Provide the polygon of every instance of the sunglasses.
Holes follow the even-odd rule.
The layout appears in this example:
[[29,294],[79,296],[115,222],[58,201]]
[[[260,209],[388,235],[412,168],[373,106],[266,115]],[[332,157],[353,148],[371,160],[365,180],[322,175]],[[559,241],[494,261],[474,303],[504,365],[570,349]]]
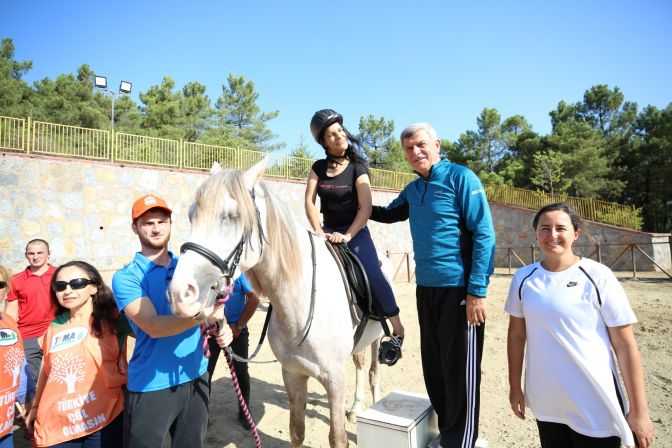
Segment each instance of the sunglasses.
[[0,289],[3,289],[7,287],[7,282],[5,281],[0,281]]
[[54,292],[61,292],[65,291],[68,285],[70,286],[72,290],[77,290],[82,289],[91,284],[95,284],[95,282],[89,279],[85,278],[78,278],[70,280],[69,282],[64,281],[55,281],[53,286]]

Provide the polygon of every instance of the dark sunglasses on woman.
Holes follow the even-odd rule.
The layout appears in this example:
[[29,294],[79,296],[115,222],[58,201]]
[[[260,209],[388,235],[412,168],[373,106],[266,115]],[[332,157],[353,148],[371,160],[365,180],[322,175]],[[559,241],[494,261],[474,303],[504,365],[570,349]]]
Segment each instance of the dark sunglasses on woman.
[[65,291],[68,285],[70,286],[72,290],[77,290],[82,289],[91,284],[95,284],[95,282],[89,279],[85,278],[78,278],[68,281],[55,281],[53,286],[54,292],[61,292]]

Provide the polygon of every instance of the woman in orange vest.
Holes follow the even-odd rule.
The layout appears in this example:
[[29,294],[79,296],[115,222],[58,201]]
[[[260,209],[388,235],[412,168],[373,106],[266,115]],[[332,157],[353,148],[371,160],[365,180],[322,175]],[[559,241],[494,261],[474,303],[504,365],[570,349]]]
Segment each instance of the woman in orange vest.
[[123,388],[127,381],[126,339],[130,331],[127,321],[118,313],[110,288],[104,283],[99,272],[91,265],[82,261],[72,261],[59,267],[54,274],[51,286],[51,297],[58,308],[57,315],[40,342],[44,352],[43,366],[39,376],[35,401],[28,417],[28,423],[34,423],[35,444],[39,447],[54,446],[61,448],[115,446],[122,446],[124,393]]
[[5,313],[6,298],[11,288],[11,276],[8,270],[0,264],[0,448],[13,448],[13,431],[15,402],[25,403],[34,391],[32,385],[34,381],[28,381],[28,369],[24,353],[22,338],[16,320],[10,315]]

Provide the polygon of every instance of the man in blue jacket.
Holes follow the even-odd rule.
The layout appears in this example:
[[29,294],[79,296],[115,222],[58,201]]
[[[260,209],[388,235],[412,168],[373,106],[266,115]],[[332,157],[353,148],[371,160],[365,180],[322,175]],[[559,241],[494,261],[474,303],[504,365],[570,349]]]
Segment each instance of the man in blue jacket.
[[495,232],[484,188],[477,176],[469,169],[440,158],[440,141],[434,129],[427,122],[407,126],[401,133],[401,141],[407,161],[420,177],[407,185],[395,200],[386,207],[374,206],[371,217],[375,221],[390,223],[409,219],[416,266],[416,293],[421,343],[421,351],[424,379],[430,400],[437,414],[440,433],[440,447],[473,447],[477,439],[480,398],[481,363],[486,315],[486,291],[494,265]]

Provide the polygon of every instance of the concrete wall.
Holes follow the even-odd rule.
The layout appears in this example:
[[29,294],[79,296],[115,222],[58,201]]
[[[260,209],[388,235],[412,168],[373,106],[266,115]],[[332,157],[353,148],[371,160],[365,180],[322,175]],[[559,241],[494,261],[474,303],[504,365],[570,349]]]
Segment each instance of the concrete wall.
[[[177,252],[189,233],[187,212],[195,191],[207,174],[67,159],[34,157],[0,152],[0,264],[8,266],[15,272],[25,267],[24,251],[26,242],[35,237],[50,241],[53,264],[59,264],[72,259],[85,259],[105,273],[118,269],[130,260],[139,247],[137,237],[132,233],[130,211],[132,202],[143,194],[154,193],[166,199],[174,211],[172,249]],[[589,228],[593,236],[601,242],[603,260],[607,265],[625,246],[606,246],[611,243],[640,243],[645,251],[666,263],[662,268],[671,269],[669,235],[656,235],[630,231],[591,222]],[[527,264],[531,259],[530,245],[535,241],[531,226],[533,211],[491,204],[497,235],[497,247],[517,247],[516,251]],[[379,252],[390,252],[394,266],[400,266],[396,279],[406,279],[406,263],[401,253],[413,251],[408,222],[387,225],[369,222]],[[290,207],[303,225],[308,226],[303,209],[304,183],[267,180],[277,186],[274,190]],[[396,192],[374,191],[374,204],[387,204],[397,196]],[[653,265],[638,254],[637,264],[638,270],[651,270]],[[506,250],[497,250],[498,266],[507,266]],[[617,269],[630,269],[630,254],[626,253]],[[669,243],[650,246],[651,241],[664,241]],[[412,273],[414,266],[411,258],[409,265]]]

